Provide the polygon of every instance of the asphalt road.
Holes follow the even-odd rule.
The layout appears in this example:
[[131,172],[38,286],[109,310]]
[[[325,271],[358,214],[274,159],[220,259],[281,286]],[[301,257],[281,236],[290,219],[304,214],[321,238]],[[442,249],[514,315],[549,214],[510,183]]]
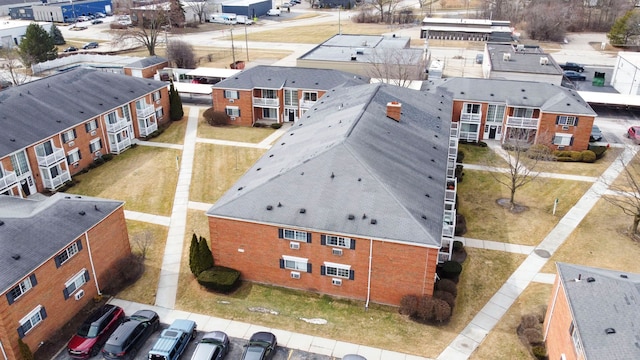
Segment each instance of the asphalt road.
[[[315,354],[298,350],[289,349],[284,347],[278,346],[274,355],[273,360],[335,360],[336,358],[330,356]],[[230,338],[230,349],[225,359],[233,360],[237,360],[241,359],[242,354],[244,347],[248,340],[236,338]],[[148,352],[159,337],[162,330],[168,327],[168,324],[162,324],[161,329],[154,333],[144,344],[134,359],[137,360],[146,360]],[[181,358],[185,360],[190,359],[196,347],[197,342],[201,340],[204,332],[198,331],[197,338],[190,343]],[[66,346],[51,360],[66,360],[73,359],[67,353]],[[100,360],[104,358],[100,355],[90,358],[94,360]]]

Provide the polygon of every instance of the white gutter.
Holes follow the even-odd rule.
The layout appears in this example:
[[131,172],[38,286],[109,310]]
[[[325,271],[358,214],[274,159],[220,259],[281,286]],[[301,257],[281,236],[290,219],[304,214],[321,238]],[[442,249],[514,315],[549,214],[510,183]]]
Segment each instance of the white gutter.
[[92,257],[92,255],[89,238],[88,237],[88,232],[84,233],[87,245],[87,249],[88,251],[91,268],[98,295],[102,295],[98,282],[94,264]]
[[7,356],[1,341],[0,342],[0,350],[4,358],[4,360],[8,360]]
[[372,249],[373,239],[370,239],[370,244],[369,259],[368,270],[367,291],[367,297],[365,305],[365,309],[368,309],[369,304],[370,300],[371,284],[372,262]]
[[[551,323],[556,303],[559,290],[562,285],[562,281],[558,278],[558,285],[556,288],[555,294],[554,294],[551,308],[549,314],[549,319],[546,326],[543,337],[543,341],[546,341],[549,329],[549,327]],[[556,276],[558,277],[560,276],[559,272]]]

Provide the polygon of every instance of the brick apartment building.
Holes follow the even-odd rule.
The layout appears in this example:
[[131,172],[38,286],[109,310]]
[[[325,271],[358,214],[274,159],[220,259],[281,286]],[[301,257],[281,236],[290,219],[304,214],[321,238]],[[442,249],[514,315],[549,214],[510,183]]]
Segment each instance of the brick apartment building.
[[0,294],[4,301],[0,301],[0,360],[21,359],[17,340],[21,338],[33,352],[41,342],[49,339],[99,293],[106,283],[109,270],[117,260],[131,253],[122,202],[58,193],[42,201],[8,196],[0,196],[0,254]]
[[311,291],[370,302],[397,305],[405,294],[432,294],[437,263],[450,258],[455,223],[455,157],[457,153],[457,136],[450,120],[451,103],[442,93],[432,94],[380,83],[333,88],[255,164],[208,212],[212,252],[217,264],[240,270],[245,280]]
[[142,138],[157,130],[159,125],[169,122],[169,97],[166,83],[84,68],[80,68],[7,89],[0,93],[0,128],[2,132],[0,139],[0,195],[27,196],[36,192],[57,189],[103,154],[118,154],[128,149],[136,138]]
[[167,59],[162,57],[156,56],[149,56],[133,62],[128,64],[123,67],[123,71],[125,75],[127,75],[142,78],[153,79],[160,69],[161,70],[169,66],[169,63]]
[[640,349],[638,335],[638,324],[640,320],[640,275],[626,272],[562,263],[557,263],[557,275],[548,305],[544,323],[543,332],[548,352],[549,359],[576,360],[595,360],[640,359]]
[[212,97],[214,110],[225,111],[230,117],[232,125],[253,126],[256,122],[269,123],[296,122],[308,110],[329,90],[337,86],[345,84],[364,84],[369,82],[369,78],[337,70],[268,66],[258,66],[245,70],[218,83],[213,86]]
[[597,115],[589,105],[576,91],[547,83],[537,82],[490,79],[452,78],[443,81],[440,85],[428,84],[426,90],[430,91],[439,88],[448,90],[453,100],[452,120],[460,123],[460,140],[475,142],[490,139],[499,140],[503,143],[522,140],[532,143],[542,143],[548,145],[554,149],[569,150],[587,150],[594,119]]

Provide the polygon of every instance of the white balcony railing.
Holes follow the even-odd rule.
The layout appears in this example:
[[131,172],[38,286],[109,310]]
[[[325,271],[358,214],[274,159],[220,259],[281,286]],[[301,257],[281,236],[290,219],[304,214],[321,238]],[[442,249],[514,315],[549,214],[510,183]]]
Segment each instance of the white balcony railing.
[[131,139],[127,138],[125,138],[118,142],[116,141],[110,141],[110,143],[111,153],[118,154],[119,154],[130,147],[131,145]]
[[279,98],[264,98],[254,97],[253,100],[253,105],[256,106],[270,106],[275,107],[279,106]]
[[158,127],[157,122],[151,122],[146,126],[144,126],[145,123],[146,122],[142,121],[138,124],[140,124],[140,135],[144,137],[145,137],[157,130]]
[[2,193],[8,188],[16,184],[17,182],[17,177],[15,173],[16,172],[10,171],[5,170],[3,171],[4,175],[0,180],[0,193]]
[[153,105],[145,104],[145,106],[141,108],[136,108],[137,117],[140,118],[146,118],[151,116],[155,113],[155,109]]
[[302,105],[299,105],[303,108],[309,108],[313,107],[316,103],[318,101],[302,100],[300,104]]
[[460,121],[470,122],[475,123],[480,123],[481,121],[481,114],[467,113],[461,113],[460,117]]
[[107,120],[107,125],[106,125],[108,133],[109,132],[117,132],[127,127],[128,126],[128,122],[126,118],[117,116],[115,123],[109,123]]
[[45,167],[49,167],[55,165],[60,162],[66,159],[63,148],[52,147],[53,152],[51,154],[41,155],[36,155],[37,159],[38,165]]
[[507,116],[507,126],[511,127],[526,128],[533,129],[537,129],[539,120],[538,118],[533,118],[513,117],[509,116],[508,118]]
[[62,170],[59,175],[54,178],[51,179],[43,178],[43,184],[45,188],[50,190],[54,190],[58,188],[68,181],[70,181],[71,177],[68,171],[66,170]]

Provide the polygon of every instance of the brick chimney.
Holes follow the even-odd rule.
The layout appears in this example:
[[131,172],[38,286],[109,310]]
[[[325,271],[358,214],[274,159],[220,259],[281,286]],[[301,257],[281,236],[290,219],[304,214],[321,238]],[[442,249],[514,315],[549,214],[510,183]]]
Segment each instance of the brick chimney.
[[401,115],[401,107],[402,107],[401,103],[400,103],[396,101],[392,101],[392,102],[387,103],[387,111],[386,116],[398,122],[400,121]]

